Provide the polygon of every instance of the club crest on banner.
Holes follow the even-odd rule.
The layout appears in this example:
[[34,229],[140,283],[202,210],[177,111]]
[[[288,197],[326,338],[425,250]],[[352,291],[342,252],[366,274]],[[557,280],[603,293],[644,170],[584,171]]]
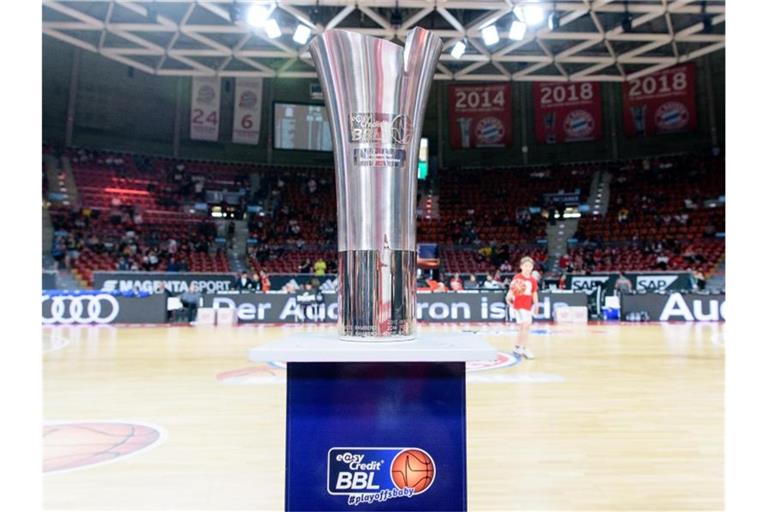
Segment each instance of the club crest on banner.
[[498,118],[492,117],[486,117],[479,121],[476,128],[476,136],[479,145],[488,145],[500,143],[504,137],[504,125]]
[[583,110],[576,110],[568,113],[564,121],[564,129],[568,138],[582,138],[590,136],[594,130],[595,126],[594,118],[587,112]]

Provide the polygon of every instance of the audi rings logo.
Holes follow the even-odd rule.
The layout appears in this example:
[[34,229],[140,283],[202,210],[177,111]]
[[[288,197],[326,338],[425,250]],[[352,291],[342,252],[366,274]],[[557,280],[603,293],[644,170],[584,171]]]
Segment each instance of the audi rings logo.
[[[107,294],[73,296],[72,295],[56,296],[42,295],[43,309],[43,324],[70,324],[74,323],[85,324],[89,323],[106,324],[113,322],[119,314],[119,304],[116,298]],[[46,307],[49,302],[49,308]]]

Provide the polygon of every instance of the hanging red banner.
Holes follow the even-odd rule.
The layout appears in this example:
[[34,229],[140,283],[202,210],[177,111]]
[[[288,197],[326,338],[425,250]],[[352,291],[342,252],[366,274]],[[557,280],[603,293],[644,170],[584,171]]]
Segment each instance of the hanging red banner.
[[461,149],[487,147],[506,147],[512,145],[512,129],[511,86],[507,84],[493,85],[449,85],[449,107],[450,141],[453,148]]
[[540,144],[551,144],[563,142],[594,140],[602,137],[601,87],[599,82],[534,82],[533,87],[536,141]]
[[657,134],[689,131],[695,129],[697,117],[696,112],[695,89],[696,74],[694,64],[686,64],[665,69],[655,73],[622,83],[624,112],[624,128],[627,136],[644,136]]

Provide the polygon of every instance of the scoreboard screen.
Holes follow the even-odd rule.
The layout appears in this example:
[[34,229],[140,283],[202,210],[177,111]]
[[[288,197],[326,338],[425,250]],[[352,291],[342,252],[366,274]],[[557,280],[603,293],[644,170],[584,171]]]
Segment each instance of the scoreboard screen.
[[324,151],[332,151],[331,131],[325,106],[320,105],[281,103],[274,103],[274,149]]

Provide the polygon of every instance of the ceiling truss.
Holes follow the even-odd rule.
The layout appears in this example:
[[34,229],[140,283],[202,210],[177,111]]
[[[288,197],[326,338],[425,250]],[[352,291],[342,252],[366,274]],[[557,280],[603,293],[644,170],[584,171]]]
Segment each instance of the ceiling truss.
[[[576,0],[549,2],[545,0],[285,0],[105,0],[99,1],[43,0],[43,34],[157,76],[243,76],[311,78],[316,76],[306,46],[295,43],[291,38],[298,23],[306,24],[314,35],[338,27],[401,42],[415,25],[432,30],[444,40],[436,80],[484,81],[627,81],[725,48],[725,0],[634,0],[629,2],[606,0]],[[515,6],[533,3],[559,15],[559,27],[551,31],[545,24],[529,31],[521,41],[512,41],[507,37]],[[271,40],[262,29],[255,29],[240,19],[232,20],[233,6],[246,9],[251,5],[266,5],[281,26],[282,36]],[[480,30],[496,23],[501,40],[490,48],[484,44]],[[449,52],[457,41],[467,42],[467,52],[459,59],[454,59]],[[402,21],[398,27],[392,24],[394,10],[399,11]],[[623,30],[628,17],[631,21],[631,31]]]

